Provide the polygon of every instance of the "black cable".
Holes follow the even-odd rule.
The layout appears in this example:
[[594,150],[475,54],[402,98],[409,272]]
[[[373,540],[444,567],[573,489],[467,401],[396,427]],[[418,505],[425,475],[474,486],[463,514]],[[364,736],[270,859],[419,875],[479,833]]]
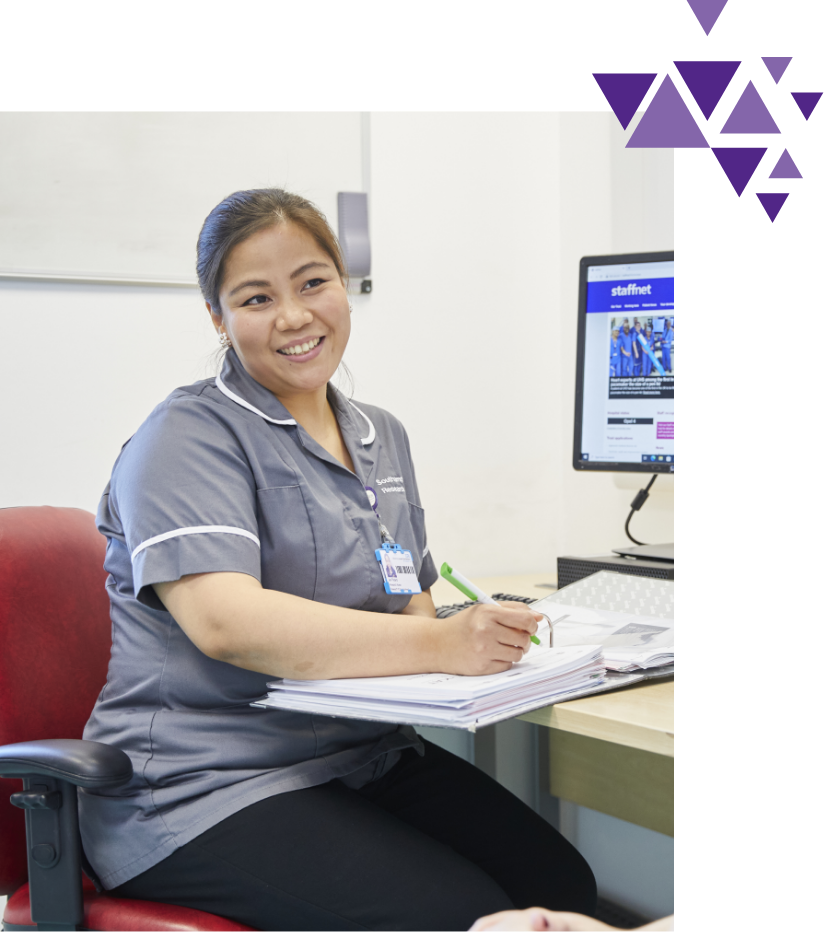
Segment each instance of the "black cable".
[[658,474],[654,473],[646,488],[639,491],[631,504],[631,509],[625,524],[625,531],[630,540],[635,544],[641,546],[647,546],[634,538],[629,530],[630,521],[634,513],[640,509],[646,501],[649,496],[649,490],[656,479]]

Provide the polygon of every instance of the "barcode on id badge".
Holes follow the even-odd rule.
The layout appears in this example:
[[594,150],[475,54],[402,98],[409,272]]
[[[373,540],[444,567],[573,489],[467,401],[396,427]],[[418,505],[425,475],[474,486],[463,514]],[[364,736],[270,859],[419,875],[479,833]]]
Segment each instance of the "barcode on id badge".
[[410,574],[414,574],[415,572],[414,567],[401,565],[396,567],[397,573]]

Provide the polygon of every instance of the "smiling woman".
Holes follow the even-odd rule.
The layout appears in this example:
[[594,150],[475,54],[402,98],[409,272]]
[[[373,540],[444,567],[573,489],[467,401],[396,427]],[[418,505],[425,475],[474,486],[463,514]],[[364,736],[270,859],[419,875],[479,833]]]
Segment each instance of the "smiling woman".
[[237,246],[226,260],[219,293],[219,305],[208,304],[217,333],[225,333],[247,373],[278,396],[292,414],[296,416],[295,406],[304,411],[308,406],[332,413],[325,401],[326,386],[340,363],[350,335],[350,312],[345,285],[331,260],[304,229],[289,222],[258,231]]
[[[206,304],[221,342],[229,346],[219,376],[177,390],[161,402],[120,453],[98,512],[98,527],[106,535],[113,636],[109,674],[84,734],[128,752],[135,771],[131,783],[106,793],[81,791],[81,824],[86,852],[103,885],[123,896],[194,906],[260,929],[466,929],[478,915],[539,902],[564,910],[592,911],[595,895],[593,875],[579,854],[535,813],[474,767],[421,739],[407,726],[252,708],[272,677],[323,678],[440,672],[472,675],[507,670],[526,653],[540,617],[524,606],[478,605],[439,621],[428,589],[436,578],[406,432],[397,419],[379,407],[351,402],[329,384],[351,335],[345,270],[335,238],[317,209],[296,195],[269,189],[234,193],[214,209],[205,222],[198,244],[198,272]],[[394,542],[407,550],[416,574],[401,584],[390,560]],[[378,500],[374,490],[389,482],[400,493]]]

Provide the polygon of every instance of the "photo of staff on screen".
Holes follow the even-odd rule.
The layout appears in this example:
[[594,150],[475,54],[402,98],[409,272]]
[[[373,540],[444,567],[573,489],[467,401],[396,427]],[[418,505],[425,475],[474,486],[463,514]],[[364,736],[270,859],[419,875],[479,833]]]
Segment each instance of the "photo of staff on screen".
[[610,343],[609,362],[611,378],[626,378],[674,375],[674,314],[666,317],[613,317],[610,322]]

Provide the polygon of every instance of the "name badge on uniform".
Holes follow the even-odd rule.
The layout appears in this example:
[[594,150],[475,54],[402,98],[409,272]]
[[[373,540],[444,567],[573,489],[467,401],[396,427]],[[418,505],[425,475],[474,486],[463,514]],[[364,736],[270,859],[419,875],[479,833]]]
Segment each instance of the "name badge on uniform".
[[385,592],[389,594],[417,594],[422,592],[417,576],[411,552],[402,548],[397,543],[384,543],[375,553],[383,575]]

